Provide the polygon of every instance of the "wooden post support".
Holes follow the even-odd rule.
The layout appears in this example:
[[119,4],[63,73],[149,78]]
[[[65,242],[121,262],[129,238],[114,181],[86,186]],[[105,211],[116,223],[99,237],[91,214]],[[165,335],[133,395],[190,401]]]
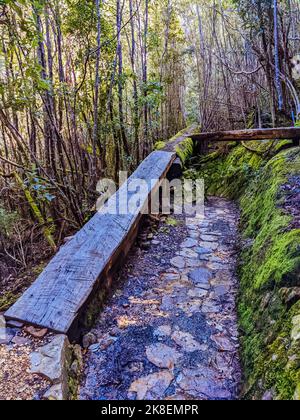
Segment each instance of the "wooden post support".
[[259,129],[249,130],[223,131],[225,132],[200,133],[191,135],[191,137],[194,141],[201,142],[222,142],[239,141],[270,140],[290,140],[297,141],[297,145],[300,138],[300,128],[296,127],[289,127],[287,128]]

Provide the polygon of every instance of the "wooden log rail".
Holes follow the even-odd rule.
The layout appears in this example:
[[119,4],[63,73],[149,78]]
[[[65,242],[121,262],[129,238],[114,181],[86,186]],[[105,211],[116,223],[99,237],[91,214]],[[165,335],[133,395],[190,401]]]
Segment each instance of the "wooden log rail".
[[239,141],[268,140],[293,140],[297,144],[300,138],[300,128],[294,127],[290,127],[288,128],[257,129],[250,130],[246,130],[226,131],[222,132],[202,133],[194,134],[190,136],[194,141],[199,142],[222,142]]
[[75,236],[69,243],[62,247],[39,277],[33,284],[5,314],[6,320],[14,320],[40,327],[47,328],[54,332],[67,334],[72,338],[78,337],[82,328],[82,318],[87,318],[87,310],[94,296],[102,294],[111,287],[113,276],[122,264],[137,236],[139,225],[151,195],[158,190],[163,179],[167,176],[176,158],[175,148],[181,141],[186,143],[186,135],[181,134],[175,138],[174,147],[167,146],[166,150],[156,151],[148,156],[134,173],[108,202],[106,206],[120,209],[119,205],[131,202],[132,195],[137,192],[137,181],[142,180],[146,182],[149,190],[140,192],[138,204],[126,214],[118,211],[114,214],[102,208]]

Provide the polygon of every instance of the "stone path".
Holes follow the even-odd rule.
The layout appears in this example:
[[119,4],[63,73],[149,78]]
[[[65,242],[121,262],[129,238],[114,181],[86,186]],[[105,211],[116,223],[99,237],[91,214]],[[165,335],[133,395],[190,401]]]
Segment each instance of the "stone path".
[[137,248],[133,250],[126,266],[121,273],[117,289],[104,308],[94,329],[85,337],[84,344],[87,348],[84,372],[80,393],[80,399],[105,400],[147,399],[154,400],[229,400],[238,398],[241,375],[238,357],[239,344],[235,306],[235,301],[238,285],[235,276],[235,243],[237,235],[238,212],[233,203],[217,198],[210,198],[206,208],[205,218],[191,221],[182,217],[170,218],[161,224],[157,233],[150,233],[143,244],[144,252]]

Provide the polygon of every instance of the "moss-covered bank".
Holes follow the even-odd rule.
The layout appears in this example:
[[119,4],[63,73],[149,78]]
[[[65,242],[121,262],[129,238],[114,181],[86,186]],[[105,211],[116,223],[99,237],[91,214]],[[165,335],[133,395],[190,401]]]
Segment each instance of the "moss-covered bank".
[[245,376],[245,384],[242,397],[253,399],[300,399],[300,225],[294,221],[298,209],[289,204],[300,205],[297,201],[300,196],[300,148],[281,149],[287,142],[278,145],[267,153],[261,153],[269,149],[269,143],[262,143],[259,153],[251,151],[240,145],[231,144],[197,160],[188,172],[188,176],[205,178],[207,193],[229,197],[239,201],[241,210],[241,244],[239,274],[241,286],[238,304],[239,320],[241,335],[242,358]]

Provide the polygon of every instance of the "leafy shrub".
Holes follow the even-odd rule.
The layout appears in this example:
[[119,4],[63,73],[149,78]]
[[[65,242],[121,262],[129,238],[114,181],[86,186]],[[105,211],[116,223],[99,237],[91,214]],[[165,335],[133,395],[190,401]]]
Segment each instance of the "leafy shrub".
[[0,235],[3,236],[9,237],[12,233],[13,227],[16,222],[18,218],[18,216],[17,212],[9,212],[4,208],[0,206]]

